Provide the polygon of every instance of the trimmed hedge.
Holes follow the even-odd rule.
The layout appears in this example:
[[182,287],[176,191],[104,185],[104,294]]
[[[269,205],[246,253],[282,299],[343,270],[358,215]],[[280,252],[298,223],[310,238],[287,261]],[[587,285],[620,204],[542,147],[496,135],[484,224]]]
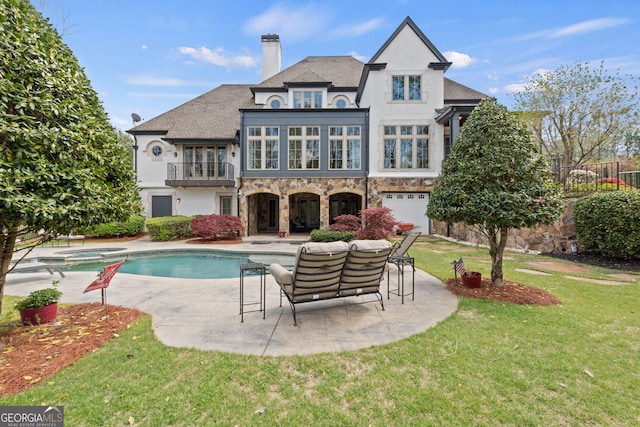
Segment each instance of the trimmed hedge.
[[169,217],[160,217],[148,219],[146,223],[148,234],[152,241],[166,241],[184,239],[192,237],[191,221],[194,217],[186,216],[173,216]]
[[145,218],[141,216],[133,216],[125,222],[111,222],[97,225],[81,231],[80,234],[87,236],[99,238],[129,236],[135,236],[143,231],[145,223]]
[[574,209],[574,226],[581,245],[586,249],[608,257],[628,259],[640,257],[640,191],[617,191],[606,193],[598,193],[577,200]]
[[328,242],[341,241],[348,242],[354,239],[356,233],[348,231],[347,232],[341,231],[319,230],[313,230],[310,235],[311,240],[314,242]]

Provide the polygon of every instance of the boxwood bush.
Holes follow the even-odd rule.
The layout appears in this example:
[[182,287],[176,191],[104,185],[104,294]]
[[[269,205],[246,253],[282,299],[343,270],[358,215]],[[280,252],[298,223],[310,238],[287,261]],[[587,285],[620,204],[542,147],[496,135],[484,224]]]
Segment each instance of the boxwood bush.
[[354,239],[356,232],[351,232],[323,230],[313,230],[310,235],[311,240],[314,242],[324,242],[343,241],[347,242]]
[[133,216],[125,222],[112,222],[96,225],[87,229],[83,230],[79,233],[87,236],[99,238],[129,236],[135,236],[143,231],[145,223],[145,218],[141,216]]
[[631,259],[640,257],[640,191],[617,191],[606,193],[598,193],[577,200],[574,209],[574,224],[581,246],[586,249],[608,257]]
[[148,219],[146,223],[148,234],[152,241],[166,241],[184,239],[192,237],[191,222],[194,217],[186,216],[173,216],[169,217],[160,217]]

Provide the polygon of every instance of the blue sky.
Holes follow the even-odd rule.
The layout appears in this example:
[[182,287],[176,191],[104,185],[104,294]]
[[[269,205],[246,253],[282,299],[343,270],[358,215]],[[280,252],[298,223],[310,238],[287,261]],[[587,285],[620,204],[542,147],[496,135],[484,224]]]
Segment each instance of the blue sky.
[[453,80],[497,98],[503,105],[512,105],[511,93],[523,84],[528,76],[564,65],[587,61],[598,63],[603,60],[608,71],[640,76],[640,3],[636,0],[578,0],[494,1],[450,2],[419,0],[308,0],[302,1],[124,0],[32,0],[33,4],[63,33],[63,40],[71,48],[91,80],[115,126],[124,130],[132,127],[131,112],[150,119],[222,84],[259,82],[261,70],[261,34],[280,34],[283,69],[308,56],[351,55],[366,62],[388,38],[406,16],[410,16],[432,42],[454,64],[445,75]]

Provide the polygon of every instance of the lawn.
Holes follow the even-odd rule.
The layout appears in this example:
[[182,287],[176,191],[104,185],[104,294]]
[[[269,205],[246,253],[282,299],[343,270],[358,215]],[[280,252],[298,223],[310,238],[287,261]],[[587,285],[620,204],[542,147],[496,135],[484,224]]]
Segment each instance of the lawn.
[[[524,306],[462,298],[457,312],[433,328],[399,342],[353,352],[299,357],[267,358],[166,347],[154,337],[149,316],[144,318],[100,349],[25,393],[0,399],[0,405],[64,405],[66,426],[141,425],[145,426],[244,425],[298,426],[303,425],[403,426],[442,425],[601,425],[632,426],[640,423],[640,279],[629,285],[607,286],[566,279],[565,273],[549,271],[550,275],[536,275],[515,271],[529,261],[549,260],[542,256],[508,253],[504,265],[505,279],[548,290],[564,302],[559,306]],[[467,267],[489,275],[490,259],[487,250],[428,238],[418,241],[412,251],[418,267],[444,280],[452,276],[450,261],[463,256]],[[588,277],[611,280],[610,271],[592,266]]]

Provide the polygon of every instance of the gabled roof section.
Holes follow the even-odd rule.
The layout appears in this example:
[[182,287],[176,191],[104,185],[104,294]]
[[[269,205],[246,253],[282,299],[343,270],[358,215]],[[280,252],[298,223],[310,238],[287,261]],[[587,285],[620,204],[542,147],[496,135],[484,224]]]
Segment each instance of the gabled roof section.
[[253,85],[252,88],[259,91],[263,91],[269,88],[273,89],[282,88],[289,83],[330,83],[334,87],[353,88],[357,88],[362,72],[364,65],[362,62],[350,56],[309,56],[297,63],[277,74],[257,85]]
[[217,88],[141,124],[127,131],[131,134],[167,133],[162,139],[170,141],[174,140],[189,139],[234,141],[236,137],[236,133],[240,127],[240,118],[239,109],[244,108],[250,108],[255,106],[249,85],[222,85]]
[[488,98],[489,96],[447,78],[444,78],[444,108],[436,110],[438,114],[435,119],[437,123],[444,123],[450,119],[455,113],[461,113],[470,114],[473,110],[480,102],[483,98]]
[[420,39],[430,50],[438,60],[435,64],[442,66],[448,64],[447,69],[450,63],[444,56],[426,36],[408,15],[390,37],[373,56],[369,61],[369,63],[375,63],[381,55],[393,41],[404,28],[405,26],[409,26]]
[[482,99],[490,97],[489,96],[445,77],[444,80],[444,105],[464,103],[479,103]]

